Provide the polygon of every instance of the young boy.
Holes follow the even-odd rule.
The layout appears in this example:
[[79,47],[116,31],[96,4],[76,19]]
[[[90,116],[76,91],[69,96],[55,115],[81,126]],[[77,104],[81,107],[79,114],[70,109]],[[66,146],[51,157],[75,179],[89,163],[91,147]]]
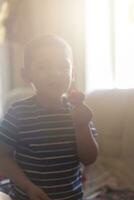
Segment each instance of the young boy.
[[62,103],[61,96],[69,91],[72,79],[72,67],[73,63],[72,52],[68,44],[62,39],[56,36],[41,36],[31,41],[26,47],[24,51],[24,65],[22,69],[23,78],[35,89],[35,95],[31,98],[20,101],[12,105],[3,119],[0,129],[0,169],[10,178],[14,185],[13,189],[15,195],[13,200],[82,200],[82,188],[80,168],[80,161],[85,165],[89,165],[95,161],[97,156],[97,145],[91,133],[88,125],[91,119],[91,111],[82,103],[70,109],[70,107]]

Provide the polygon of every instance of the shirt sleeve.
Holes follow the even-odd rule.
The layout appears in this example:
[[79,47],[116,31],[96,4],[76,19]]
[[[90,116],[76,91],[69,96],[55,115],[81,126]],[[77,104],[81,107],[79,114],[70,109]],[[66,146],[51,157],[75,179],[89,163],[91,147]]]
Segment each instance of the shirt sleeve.
[[17,127],[17,118],[15,110],[15,109],[13,106],[10,108],[9,109],[2,120],[0,124],[0,141],[12,146],[15,147],[17,143],[18,128]]

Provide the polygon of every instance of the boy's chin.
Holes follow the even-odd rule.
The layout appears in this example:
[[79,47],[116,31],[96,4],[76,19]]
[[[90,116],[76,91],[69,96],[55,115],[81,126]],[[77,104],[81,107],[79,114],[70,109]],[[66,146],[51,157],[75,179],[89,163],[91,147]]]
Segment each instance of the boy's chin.
[[62,88],[57,88],[53,89],[53,87],[51,90],[51,88],[48,90],[44,90],[43,88],[39,90],[37,90],[37,92],[40,96],[44,96],[45,98],[56,99],[60,99],[65,92],[66,91]]
[[49,97],[47,98],[60,99],[62,97],[63,93],[64,92],[56,90],[52,92],[48,92],[46,95]]

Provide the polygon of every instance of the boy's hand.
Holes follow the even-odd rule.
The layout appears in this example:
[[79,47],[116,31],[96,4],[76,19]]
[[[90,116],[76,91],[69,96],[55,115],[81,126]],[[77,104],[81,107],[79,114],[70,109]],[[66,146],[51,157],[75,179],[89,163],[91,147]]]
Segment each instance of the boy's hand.
[[92,118],[92,113],[91,111],[86,104],[82,103],[81,103],[72,110],[72,116],[75,123],[79,125],[83,124],[88,125]]
[[84,93],[79,91],[75,88],[71,88],[69,92],[68,93],[68,100],[74,108],[72,112],[73,116],[74,122],[78,123],[82,123],[83,125],[83,123],[88,125],[92,118],[92,113],[88,107],[88,106],[84,104],[85,97]]
[[29,195],[30,200],[51,200],[47,195],[46,193],[45,195],[45,192],[37,186],[36,185],[32,185],[28,188],[27,193],[28,197]]

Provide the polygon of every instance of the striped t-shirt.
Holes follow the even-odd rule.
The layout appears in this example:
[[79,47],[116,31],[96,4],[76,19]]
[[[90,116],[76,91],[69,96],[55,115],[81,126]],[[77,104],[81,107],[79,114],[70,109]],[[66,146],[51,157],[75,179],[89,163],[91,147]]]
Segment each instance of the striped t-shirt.
[[[0,128],[0,140],[14,147],[15,151],[14,158],[18,165],[22,168],[24,172],[31,181],[45,191],[51,199],[58,200],[82,200],[82,190],[80,168],[80,163],[77,155],[76,142],[75,131],[74,126],[69,108],[63,106],[59,109],[55,111],[49,111],[43,107],[38,104],[35,97],[31,97],[31,98],[20,101],[14,104],[10,108],[2,121]],[[27,196],[18,186],[14,185],[14,191],[17,199],[22,200],[30,200]]]

